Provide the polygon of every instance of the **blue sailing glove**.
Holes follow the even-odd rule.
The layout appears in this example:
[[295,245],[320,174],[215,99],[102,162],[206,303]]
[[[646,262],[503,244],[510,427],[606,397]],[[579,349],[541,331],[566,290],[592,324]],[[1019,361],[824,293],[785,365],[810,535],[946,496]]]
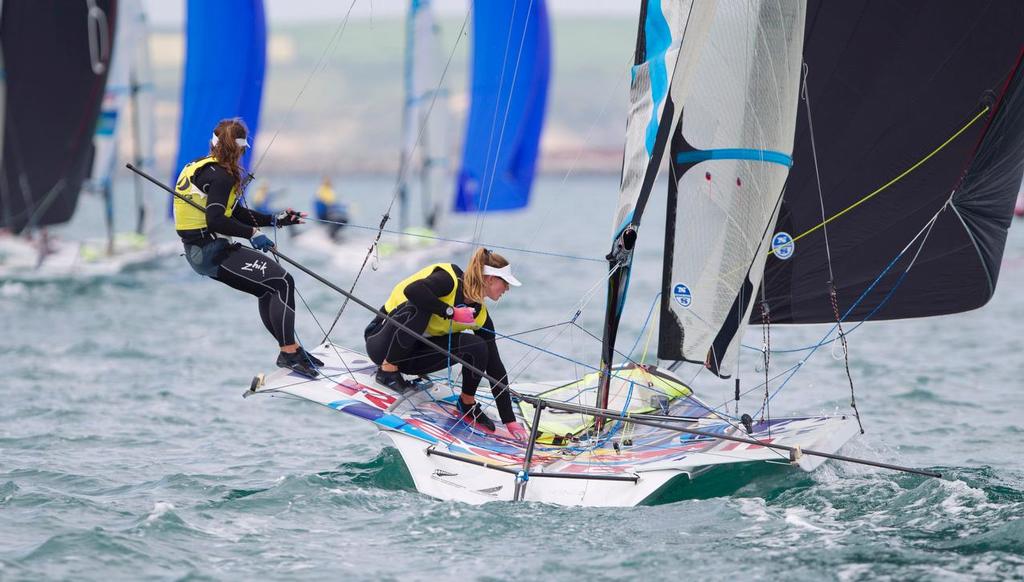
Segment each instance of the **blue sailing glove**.
[[261,233],[256,233],[250,240],[252,247],[257,250],[265,252],[267,251],[275,246],[273,241],[265,235]]

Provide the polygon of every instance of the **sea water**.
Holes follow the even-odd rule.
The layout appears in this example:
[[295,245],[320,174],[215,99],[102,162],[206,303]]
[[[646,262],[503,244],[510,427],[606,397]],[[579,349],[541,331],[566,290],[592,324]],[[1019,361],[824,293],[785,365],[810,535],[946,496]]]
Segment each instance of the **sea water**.
[[[272,370],[277,347],[260,323],[254,298],[195,275],[180,256],[104,279],[0,284],[0,370],[0,580],[225,579],[651,579],[1003,579],[1024,577],[1024,447],[1022,362],[1024,307],[1024,233],[1017,224],[1010,234],[994,299],[979,311],[940,318],[871,324],[851,329],[848,359],[865,431],[842,450],[848,455],[940,471],[942,480],[832,462],[809,474],[778,465],[717,470],[674,492],[677,501],[651,506],[597,509],[499,502],[476,506],[436,500],[417,493],[399,455],[367,424],[310,403],[283,398],[240,398],[254,373]],[[605,298],[604,281],[617,187],[615,176],[541,178],[525,212],[445,217],[442,235],[488,245],[509,258],[523,284],[491,308],[498,330],[508,334],[572,320],[599,337]],[[598,361],[599,342],[574,326],[562,325],[526,334],[501,345],[504,360],[515,380],[573,379]],[[772,403],[771,414],[849,413],[850,389],[841,346],[830,345],[814,354]],[[644,322],[658,290],[663,203],[656,194],[646,216],[618,348],[653,359]],[[377,306],[393,284],[414,269],[388,258],[371,258],[356,282],[363,255],[341,260],[300,246],[279,232],[280,249]],[[292,268],[299,288],[298,333],[307,346],[318,343],[342,306],[342,296]],[[352,205],[353,225],[376,225],[394,196],[391,178],[353,177],[335,181],[340,195]],[[369,314],[350,302],[330,337],[358,350]],[[74,238],[103,233],[100,201],[86,197],[63,237]],[[751,327],[739,368],[745,386],[755,386],[765,375],[760,352],[762,329]],[[771,327],[772,346],[782,350],[812,345],[828,331],[822,326],[788,329]],[[271,187],[288,187],[276,204],[308,209],[316,179],[280,177]],[[684,367],[683,375],[707,401],[729,401],[733,390]],[[773,355],[769,370],[773,376],[797,362],[807,353]],[[474,246],[453,241],[445,256],[463,264]],[[756,391],[740,401],[741,412],[758,410],[763,395]],[[368,246],[374,231],[351,227],[347,236]],[[150,216],[163,214],[164,197],[150,189]],[[155,237],[173,240],[172,227],[157,219]],[[119,222],[130,228],[130,211],[121,211]],[[127,180],[119,196],[131,199]]]

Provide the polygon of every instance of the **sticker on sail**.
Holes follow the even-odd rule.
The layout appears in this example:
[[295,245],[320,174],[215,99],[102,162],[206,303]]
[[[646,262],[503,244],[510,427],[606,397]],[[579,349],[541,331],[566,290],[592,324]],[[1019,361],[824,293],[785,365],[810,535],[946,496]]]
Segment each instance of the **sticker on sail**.
[[690,307],[692,300],[692,294],[690,288],[686,285],[682,283],[677,283],[673,289],[673,298],[681,307],[688,308]]
[[786,260],[792,257],[795,251],[795,242],[791,236],[785,232],[779,232],[774,235],[772,242],[772,249],[775,256],[782,260]]

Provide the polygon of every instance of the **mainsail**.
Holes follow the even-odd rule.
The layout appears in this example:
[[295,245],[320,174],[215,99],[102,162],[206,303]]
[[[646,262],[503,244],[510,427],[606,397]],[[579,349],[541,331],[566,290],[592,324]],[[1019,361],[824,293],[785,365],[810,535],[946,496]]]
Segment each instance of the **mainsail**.
[[[178,154],[174,174],[188,162],[208,154],[211,130],[222,118],[241,117],[250,129],[249,141],[253,144],[258,130],[266,55],[266,23],[262,0],[189,0],[187,7],[187,45]],[[252,151],[243,156],[243,166],[248,167]]]
[[634,247],[640,220],[658,174],[669,137],[677,123],[686,97],[692,88],[693,76],[716,11],[717,2],[676,2],[668,0],[643,0],[641,6],[630,94],[630,110],[626,128],[626,139],[618,207],[615,215],[612,249],[608,256],[610,268],[601,358],[602,377],[597,396],[597,405],[603,408],[607,403],[616,336],[627,293]]
[[117,13],[117,0],[97,0],[70,2],[59,0],[3,2],[0,23],[0,50],[3,54],[6,76],[2,170],[0,174],[0,227],[17,232],[30,228],[67,222],[74,213],[82,183],[89,174],[93,152],[93,134],[106,82]]
[[466,129],[462,167],[458,175],[455,208],[458,213],[517,209],[527,205],[534,172],[545,108],[550,64],[550,44],[548,19],[544,0],[513,2],[478,0],[473,3],[473,59],[471,81],[471,106]]
[[448,92],[444,86],[438,84],[442,76],[439,26],[435,22],[430,0],[411,0],[407,21],[404,71],[405,101],[403,111],[402,143],[399,192],[400,206],[399,220],[400,230],[405,231],[410,225],[410,217],[413,198],[418,198],[422,216],[422,225],[428,228],[434,227],[441,209],[434,198],[442,189],[448,172],[447,107]]
[[[1020,61],[1024,45],[1024,3],[996,1],[965,3],[954,0],[892,3],[864,2],[814,2],[809,9],[805,53],[809,107],[801,106],[792,171],[775,233],[794,243],[768,259],[763,290],[772,324],[835,322],[838,316],[854,321],[920,317],[958,312],[980,307],[992,297],[1024,161],[1024,80]],[[835,286],[837,306],[832,305],[830,284]],[[762,320],[757,311],[751,321]]]

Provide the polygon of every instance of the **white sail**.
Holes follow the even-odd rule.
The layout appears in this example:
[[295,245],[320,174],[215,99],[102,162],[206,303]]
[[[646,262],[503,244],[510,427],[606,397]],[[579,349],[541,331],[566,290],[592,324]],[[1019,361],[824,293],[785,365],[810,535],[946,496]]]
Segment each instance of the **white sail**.
[[692,87],[683,103],[679,131],[673,138],[671,165],[679,197],[670,203],[670,216],[675,215],[667,235],[662,328],[658,357],[705,363],[719,375],[728,376],[735,364],[736,350],[758,290],[782,193],[792,161],[806,5],[802,0],[739,0],[720,4],[694,71]]
[[432,227],[439,209],[436,198],[442,191],[447,192],[445,180],[449,171],[447,135],[447,89],[438,83],[442,76],[442,65],[440,45],[440,30],[434,18],[430,0],[412,0],[407,23],[405,70],[405,96],[401,155],[405,172],[401,186],[403,204],[401,221],[403,230],[409,226],[409,214],[420,215],[424,226]]
[[118,11],[112,57],[103,99],[94,137],[95,150],[88,188],[94,191],[101,192],[110,187],[113,174],[118,155],[118,136],[122,120],[122,113],[127,103],[130,91],[129,80],[129,46],[132,41],[130,31],[130,16],[132,1],[122,3]]

